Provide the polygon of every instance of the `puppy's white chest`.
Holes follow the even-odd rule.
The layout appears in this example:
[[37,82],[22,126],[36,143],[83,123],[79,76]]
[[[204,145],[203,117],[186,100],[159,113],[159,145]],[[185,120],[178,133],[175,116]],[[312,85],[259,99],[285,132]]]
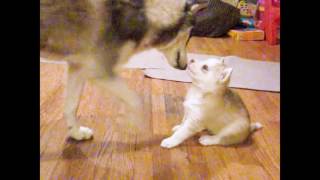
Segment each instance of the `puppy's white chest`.
[[202,93],[199,92],[191,89],[192,90],[189,90],[185,100],[184,103],[184,105],[188,106],[199,105],[201,104],[202,98]]
[[200,106],[201,105],[201,101],[198,99],[188,99],[184,101],[183,105],[188,108],[196,108]]
[[183,104],[187,115],[189,118],[194,119],[196,120],[200,118],[202,113],[201,112],[202,98],[202,94],[196,91],[191,91],[193,90],[189,91]]
[[184,104],[185,107],[191,107],[189,108],[200,106],[202,103],[202,94],[194,91],[189,91],[183,104]]

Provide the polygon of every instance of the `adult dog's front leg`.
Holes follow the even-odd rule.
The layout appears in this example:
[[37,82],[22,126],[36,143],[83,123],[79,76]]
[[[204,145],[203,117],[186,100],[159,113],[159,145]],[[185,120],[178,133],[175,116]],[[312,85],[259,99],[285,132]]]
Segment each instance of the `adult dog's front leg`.
[[120,123],[124,123],[131,128],[139,129],[144,127],[145,123],[143,120],[142,111],[142,103],[139,97],[134,91],[130,90],[126,84],[122,79],[117,77],[112,77],[114,78],[103,78],[95,79],[93,82],[99,86],[103,93],[107,96],[113,95],[114,96],[121,101],[128,107],[127,111],[125,111],[124,117],[130,121],[117,122]]
[[133,110],[137,110],[137,109],[141,108],[141,101],[140,99],[134,91],[130,90],[126,84],[121,78],[117,77],[112,77],[114,78],[106,78],[96,79],[96,85],[97,83],[99,87],[102,88],[103,92],[106,93],[110,92],[113,95],[119,99],[127,105]]
[[71,66],[70,65],[68,72],[68,80],[66,90],[66,95],[64,111],[64,118],[66,119],[69,130],[69,136],[74,139],[79,140],[84,140],[89,139],[91,138],[93,133],[91,129],[84,127],[80,126],[77,121],[76,114],[78,107],[82,90],[86,79],[82,76],[80,71],[75,68]]
[[133,127],[140,129],[144,124],[142,114],[142,103],[139,97],[134,91],[130,90],[125,81],[119,77],[119,74],[123,68],[123,63],[126,63],[131,55],[133,54],[136,43],[131,41],[129,41],[120,45],[115,43],[113,46],[118,48],[101,49],[103,50],[98,51],[97,55],[95,59],[99,67],[103,67],[101,72],[96,74],[96,77],[92,78],[92,82],[96,84],[101,89],[103,94],[107,96],[113,96],[124,103],[129,109],[123,114],[126,118],[132,121],[122,121]]

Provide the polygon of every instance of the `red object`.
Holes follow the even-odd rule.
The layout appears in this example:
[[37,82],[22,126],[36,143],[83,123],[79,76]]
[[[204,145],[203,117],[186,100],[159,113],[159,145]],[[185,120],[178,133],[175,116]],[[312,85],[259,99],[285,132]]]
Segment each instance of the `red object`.
[[280,0],[265,0],[265,17],[264,15],[266,39],[268,43],[273,45],[276,44],[277,44],[278,34],[278,30],[280,26]]
[[266,35],[266,39],[269,44],[274,45],[278,43],[278,31],[280,28],[280,0],[260,0],[260,4],[264,6],[264,11],[263,16],[261,20],[262,21],[259,25],[258,23],[259,28],[263,29],[264,30]]

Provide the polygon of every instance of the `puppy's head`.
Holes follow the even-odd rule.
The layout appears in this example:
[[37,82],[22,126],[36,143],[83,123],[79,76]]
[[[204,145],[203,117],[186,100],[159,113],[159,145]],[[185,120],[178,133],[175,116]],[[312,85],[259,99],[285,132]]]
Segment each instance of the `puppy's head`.
[[219,58],[212,58],[202,61],[200,61],[190,60],[188,64],[187,71],[190,76],[192,79],[192,83],[197,86],[201,88],[207,90],[211,90],[209,91],[216,89],[216,88],[227,87],[228,83],[229,83],[232,71],[232,68],[228,67],[224,64],[224,60],[223,58],[217,59]]

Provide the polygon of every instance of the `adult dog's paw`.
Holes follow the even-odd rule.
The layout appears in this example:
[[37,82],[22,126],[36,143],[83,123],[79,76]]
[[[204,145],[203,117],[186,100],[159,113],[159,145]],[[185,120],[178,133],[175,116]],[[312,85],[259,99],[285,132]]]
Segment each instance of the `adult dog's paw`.
[[166,148],[172,148],[180,144],[181,143],[177,140],[173,138],[169,138],[171,137],[167,138],[163,140],[162,139],[161,146],[161,147]]
[[70,137],[74,139],[79,141],[82,140],[87,140],[92,138],[93,136],[93,131],[89,128],[85,127],[81,127],[77,128],[75,127],[71,129],[70,128],[69,135]]

